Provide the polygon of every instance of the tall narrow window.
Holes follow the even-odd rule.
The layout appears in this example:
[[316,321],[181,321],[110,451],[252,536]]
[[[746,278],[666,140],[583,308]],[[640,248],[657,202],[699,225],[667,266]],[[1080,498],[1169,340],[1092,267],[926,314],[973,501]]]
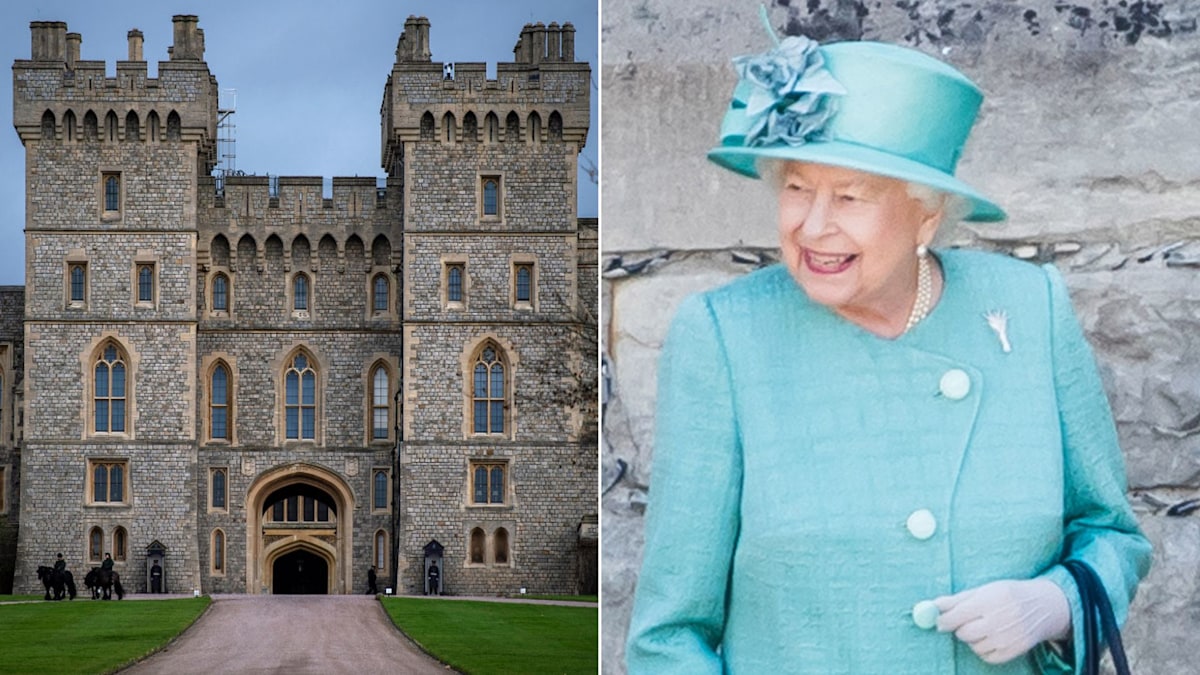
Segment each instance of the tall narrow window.
[[108,502],[108,466],[99,464],[94,467],[93,474],[93,502]]
[[463,299],[463,284],[464,266],[461,264],[451,264],[447,266],[447,298],[448,302],[462,303]]
[[215,469],[212,471],[211,504],[212,508],[217,509],[225,509],[227,501],[226,498],[226,473],[225,469]]
[[390,400],[389,393],[390,387],[387,369],[379,365],[375,370],[372,377],[372,438],[376,440],[385,440],[389,438],[389,422]]
[[508,564],[508,553],[509,549],[508,534],[507,530],[503,527],[496,530],[493,537],[493,546],[494,552],[493,559],[496,564]]
[[387,499],[388,487],[387,472],[382,470],[377,470],[374,472],[373,485],[373,507],[377,510],[383,510],[387,508]]
[[91,562],[98,562],[101,560],[103,549],[103,531],[98,527],[93,527],[90,531],[89,536],[88,557]]
[[218,364],[212,372],[210,393],[210,438],[228,440],[229,436],[228,430],[229,408],[229,373],[224,364]]
[[151,264],[140,264],[137,266],[138,288],[138,302],[147,303],[153,302],[154,278],[154,266]]
[[126,367],[123,355],[110,343],[105,347],[96,363],[94,371],[94,431],[102,433],[120,433],[126,430]]
[[505,380],[504,365],[501,361],[494,346],[489,343],[480,353],[475,362],[473,370],[473,413],[474,421],[473,428],[475,433],[504,433]]
[[307,276],[301,273],[296,275],[294,279],[294,299],[293,309],[296,311],[304,311],[308,310],[309,281]]
[[483,181],[483,216],[494,216],[498,215],[499,181],[495,178],[485,178]]
[[75,264],[70,266],[69,276],[70,286],[70,301],[74,303],[81,303],[85,301],[86,297],[86,275],[85,266],[81,264]]
[[212,560],[212,568],[215,573],[224,573],[225,544],[225,537],[222,530],[216,528],[213,535]]
[[378,571],[384,571],[386,567],[387,539],[386,533],[382,530],[378,530],[375,535],[374,539],[375,549],[374,553],[375,565]]
[[532,302],[532,289],[533,267],[532,263],[523,263],[515,265],[515,302],[528,304]]
[[228,311],[228,278],[223,274],[218,274],[213,278],[212,293],[212,310],[221,312]]
[[112,556],[115,561],[124,561],[127,557],[128,539],[126,530],[122,527],[118,526],[113,533],[113,545]]
[[293,358],[285,374],[286,404],[286,438],[291,439],[299,439],[310,440],[315,438],[315,426],[316,374],[309,361],[309,357],[302,353],[298,353]]
[[380,313],[388,311],[389,285],[386,275],[380,274],[374,277],[373,286],[373,308],[375,312]]
[[470,563],[484,564],[485,542],[485,535],[482,529],[478,528],[474,528],[471,533],[470,538]]
[[120,175],[116,173],[103,173],[104,197],[104,210],[107,212],[115,212],[120,210]]

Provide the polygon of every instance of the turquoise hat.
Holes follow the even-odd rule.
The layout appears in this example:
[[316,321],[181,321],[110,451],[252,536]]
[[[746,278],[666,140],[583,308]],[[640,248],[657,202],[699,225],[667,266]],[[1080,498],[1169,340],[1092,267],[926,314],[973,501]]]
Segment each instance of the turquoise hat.
[[877,42],[843,42],[821,46],[805,37],[787,37],[767,54],[734,59],[740,78],[722,124],[720,145],[707,153],[710,160],[737,173],[757,178],[756,160],[764,158],[809,162],[849,168],[917,183],[965,198],[971,206],[965,221],[999,221],[1006,217],[1003,210],[953,175],[984,96],[968,78],[949,65],[916,50]]

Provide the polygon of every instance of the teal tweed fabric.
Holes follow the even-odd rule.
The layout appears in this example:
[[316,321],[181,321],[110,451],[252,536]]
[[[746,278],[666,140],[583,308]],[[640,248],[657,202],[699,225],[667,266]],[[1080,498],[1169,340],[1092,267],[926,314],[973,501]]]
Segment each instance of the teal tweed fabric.
[[[1139,579],[1149,570],[1150,550],[1126,501],[1124,467],[1108,402],[1059,272],[991,254],[951,250],[937,253],[947,279],[942,298],[927,319],[896,340],[879,339],[809,300],[781,265],[767,268],[721,288],[687,299],[677,313],[661,357],[656,440],[645,549],[627,651],[630,673],[736,673],[973,674],[1073,672],[1081,663],[1065,664],[1045,645],[1006,665],[988,666],[951,635],[916,627],[910,614],[915,603],[996,580],[1045,576],[1063,587],[1072,605],[1077,645],[1081,639],[1078,594],[1059,560],[1070,556],[1090,562],[1104,581],[1119,619],[1123,620]],[[937,524],[929,538],[919,539],[905,526],[910,514],[925,509]],[[1006,311],[1008,353],[984,314]],[[950,370],[970,387],[944,387]]]

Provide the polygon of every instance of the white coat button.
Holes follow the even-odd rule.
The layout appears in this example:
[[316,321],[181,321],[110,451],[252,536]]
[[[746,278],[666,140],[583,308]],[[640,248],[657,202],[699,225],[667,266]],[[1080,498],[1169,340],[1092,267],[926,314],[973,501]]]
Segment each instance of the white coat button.
[[906,526],[911,535],[915,538],[921,540],[926,540],[933,536],[937,527],[936,519],[932,512],[927,509],[920,509],[911,513],[906,522]]
[[915,604],[912,610],[913,623],[919,628],[928,630],[934,628],[941,611],[936,606],[932,601],[924,600]]
[[960,369],[953,369],[948,371],[941,377],[939,385],[940,392],[947,398],[951,400],[960,400],[966,397],[970,390],[971,384],[969,375],[964,371]]

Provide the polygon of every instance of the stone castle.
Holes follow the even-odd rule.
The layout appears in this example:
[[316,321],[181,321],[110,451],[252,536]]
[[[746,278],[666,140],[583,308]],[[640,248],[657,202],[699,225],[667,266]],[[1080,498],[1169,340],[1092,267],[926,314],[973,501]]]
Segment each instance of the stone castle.
[[431,60],[428,19],[408,18],[382,95],[381,120],[384,187],[374,178],[333,178],[331,192],[320,177],[217,175],[218,84],[204,60],[204,34],[195,15],[178,15],[168,58],[150,79],[139,30],[129,31],[129,55],[108,78],[104,61],[80,60],[81,36],[61,22],[32,22],[32,57],[13,64],[14,122],[26,155],[26,286],[0,288],[0,513],[16,531],[14,588],[28,593],[38,585],[35,571],[61,551],[77,578],[109,552],[133,591],[148,591],[148,561],[161,558],[168,592],[277,593],[362,593],[370,566],[378,568],[380,592],[425,593],[430,563],[439,561],[445,593],[595,592],[597,483],[596,358],[597,222],[576,217],[576,162],[589,130],[590,66],[575,59],[572,24],[526,25],[508,63],[499,63],[491,80],[483,63],[445,64]]

